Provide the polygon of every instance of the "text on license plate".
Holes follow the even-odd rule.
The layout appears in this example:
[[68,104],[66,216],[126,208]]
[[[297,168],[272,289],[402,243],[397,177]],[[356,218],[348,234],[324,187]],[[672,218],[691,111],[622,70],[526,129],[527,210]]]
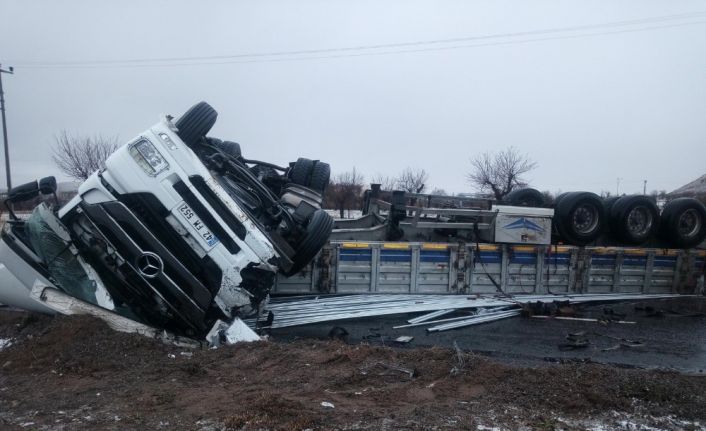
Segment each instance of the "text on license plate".
[[206,243],[211,248],[219,242],[218,238],[210,231],[202,221],[190,207],[188,204],[184,203],[177,208],[181,214],[191,225],[195,229],[197,233]]

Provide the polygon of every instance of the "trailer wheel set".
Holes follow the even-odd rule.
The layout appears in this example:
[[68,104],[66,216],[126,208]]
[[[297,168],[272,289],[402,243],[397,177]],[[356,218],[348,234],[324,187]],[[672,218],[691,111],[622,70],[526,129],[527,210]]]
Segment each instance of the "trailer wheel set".
[[653,200],[646,196],[636,195],[607,198],[603,199],[591,192],[571,192],[559,195],[554,204],[555,212],[554,221],[559,237],[568,243],[576,245],[585,245],[595,242],[601,235],[606,234],[620,242],[632,245],[641,245],[656,237],[675,248],[689,248],[700,244],[706,237],[706,207],[694,198],[678,198],[667,203],[661,213]]

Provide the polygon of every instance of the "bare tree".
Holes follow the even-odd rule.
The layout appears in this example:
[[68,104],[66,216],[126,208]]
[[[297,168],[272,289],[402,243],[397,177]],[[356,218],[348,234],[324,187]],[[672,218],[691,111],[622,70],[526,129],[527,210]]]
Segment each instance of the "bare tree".
[[64,130],[58,134],[55,138],[56,145],[53,150],[53,154],[52,158],[55,164],[68,176],[82,181],[87,179],[92,173],[98,170],[104,165],[105,161],[119,146],[117,137],[107,138],[98,135],[91,137],[87,136],[73,135]]
[[407,167],[401,172],[396,181],[396,185],[399,190],[412,193],[422,193],[426,188],[426,183],[428,179],[428,175],[424,169]]
[[338,209],[340,218],[344,218],[344,211],[353,209],[361,206],[361,201],[364,184],[364,176],[357,171],[355,167],[350,171],[341,173],[335,176],[326,189],[324,206],[327,208]]
[[536,167],[536,163],[530,160],[528,155],[520,154],[514,147],[510,147],[502,151],[495,153],[486,152],[470,160],[472,169],[467,175],[468,182],[477,188],[480,192],[492,192],[495,198],[499,200],[516,188],[525,186],[526,183],[522,176]]

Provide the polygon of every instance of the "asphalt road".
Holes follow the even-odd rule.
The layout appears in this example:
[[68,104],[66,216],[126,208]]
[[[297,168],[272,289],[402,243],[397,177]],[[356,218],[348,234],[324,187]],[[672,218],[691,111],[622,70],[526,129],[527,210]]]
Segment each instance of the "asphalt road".
[[[676,370],[684,373],[705,375],[706,371],[706,297],[699,297],[630,303],[596,304],[580,307],[578,317],[601,317],[607,307],[618,313],[626,313],[625,320],[637,322],[633,324],[621,324],[514,317],[494,322],[437,333],[427,333],[425,327],[395,329],[391,327],[406,323],[407,319],[423,313],[341,321],[272,330],[272,336],[281,340],[291,340],[297,338],[328,338],[332,327],[343,327],[348,333],[347,342],[405,346],[439,346],[452,347],[455,341],[461,349],[493,357],[504,362],[522,365],[544,365],[558,362],[577,361],[590,361],[629,367]],[[560,349],[559,345],[567,343],[567,334],[584,331],[589,344],[586,348],[566,351]],[[665,311],[662,317],[649,317],[646,312],[635,308],[649,306]],[[402,345],[392,340],[402,335],[415,337],[410,343]],[[643,342],[641,347],[625,347],[619,339]]]

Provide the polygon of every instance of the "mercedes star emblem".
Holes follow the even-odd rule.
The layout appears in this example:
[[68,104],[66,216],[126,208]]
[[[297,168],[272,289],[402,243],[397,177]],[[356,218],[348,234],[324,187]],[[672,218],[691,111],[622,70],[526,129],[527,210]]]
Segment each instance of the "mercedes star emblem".
[[161,258],[156,254],[152,252],[144,252],[140,255],[139,255],[136,261],[136,265],[139,272],[143,277],[148,278],[154,278],[158,276],[162,271],[163,267],[163,262]]

